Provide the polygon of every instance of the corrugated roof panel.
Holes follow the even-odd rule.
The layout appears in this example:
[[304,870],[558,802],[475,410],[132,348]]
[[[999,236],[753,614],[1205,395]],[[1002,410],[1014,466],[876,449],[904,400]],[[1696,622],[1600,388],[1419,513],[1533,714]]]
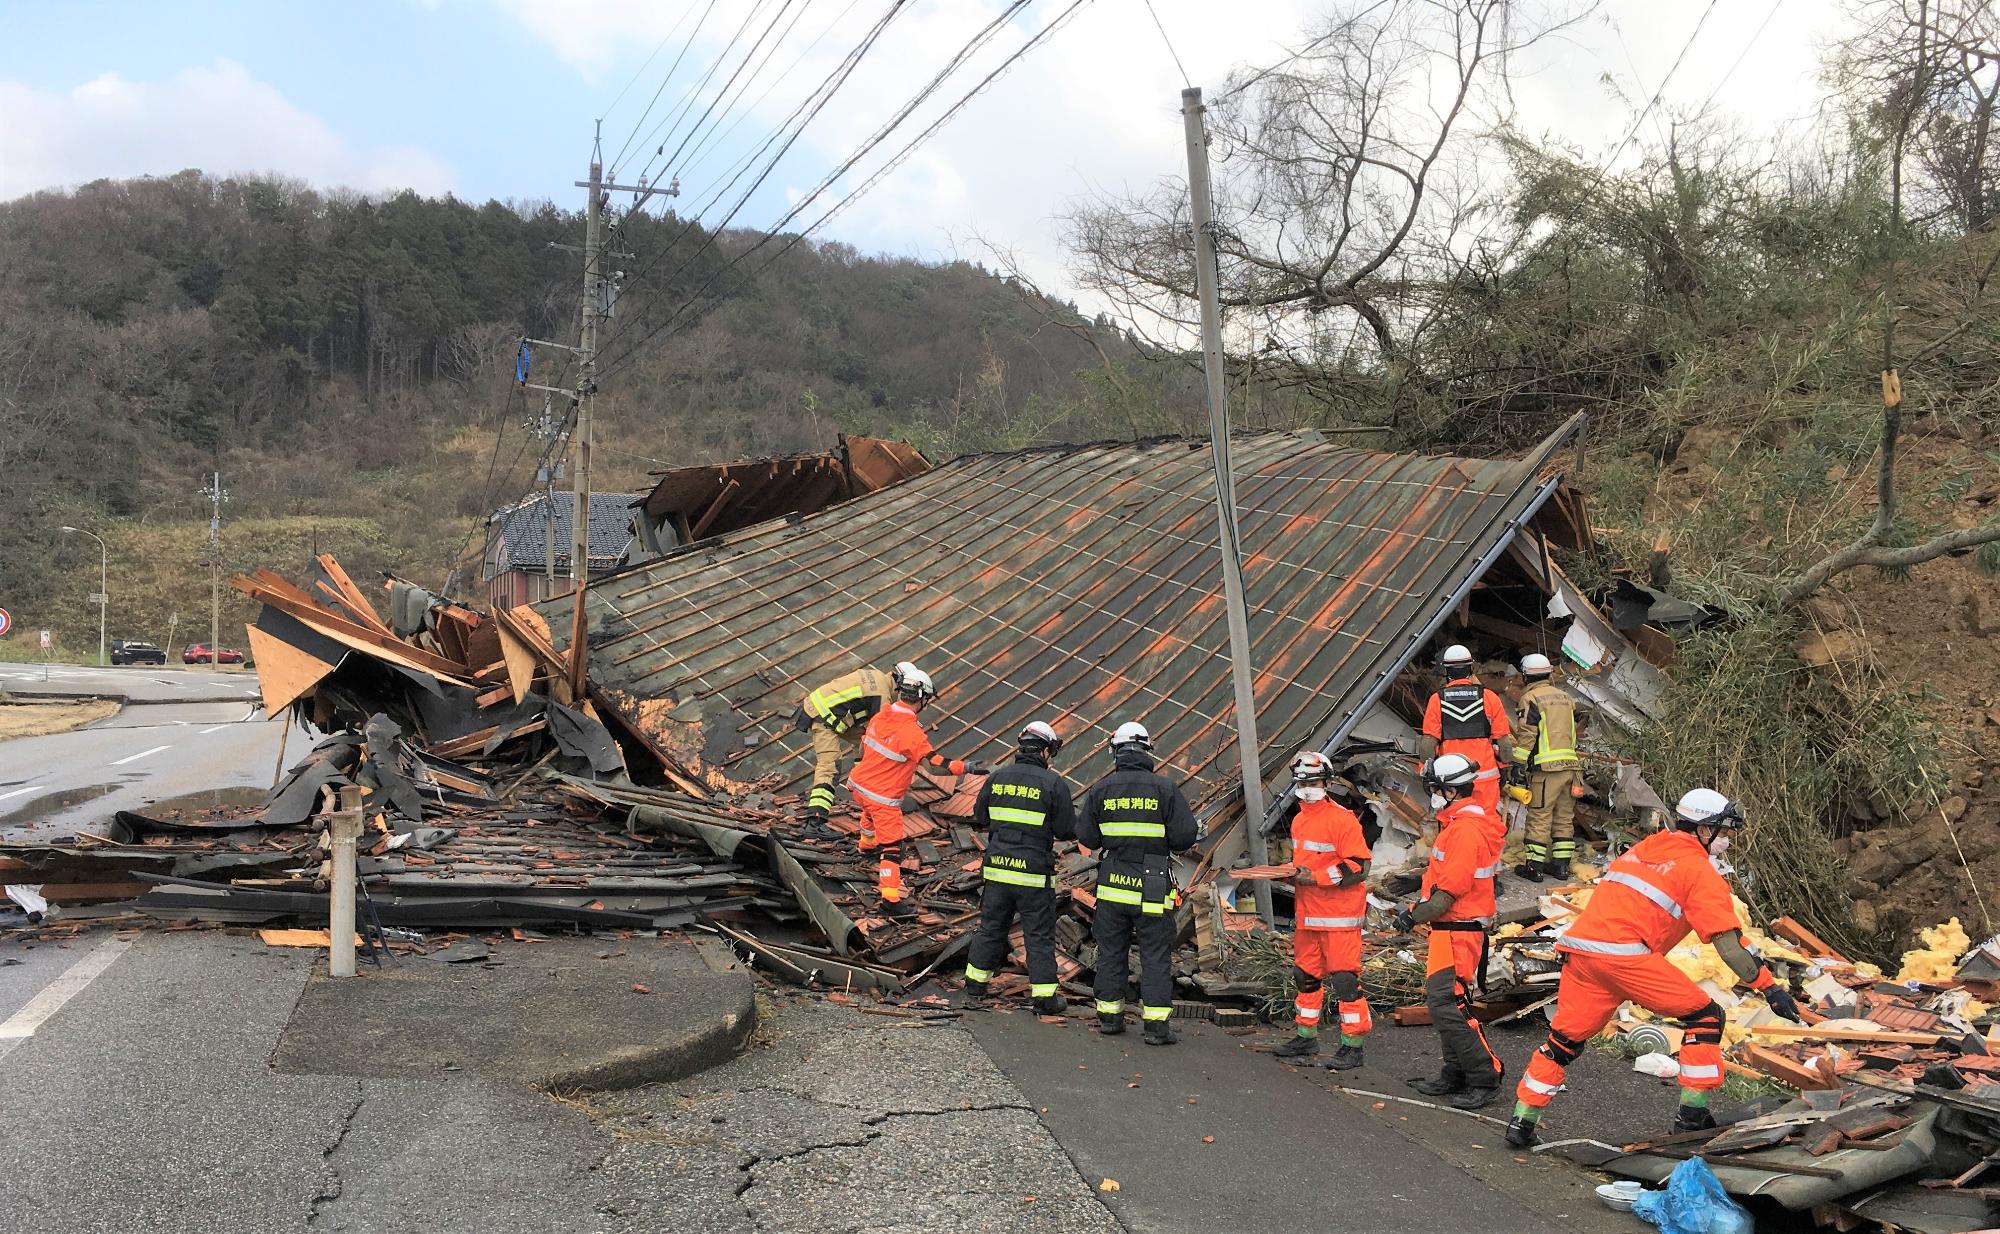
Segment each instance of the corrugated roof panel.
[[[811,776],[810,742],[788,726],[800,698],[821,679],[863,664],[913,660],[932,674],[942,693],[925,718],[942,750],[984,762],[1003,760],[1027,720],[1050,719],[1069,739],[1058,768],[1084,782],[1109,768],[1103,742],[1117,722],[1138,718],[1152,729],[1159,752],[1197,801],[1228,789],[1233,762],[1232,693],[1207,443],[1167,442],[1078,447],[967,457],[817,516],[756,526],[626,572],[590,588],[592,681],[618,691],[725,701],[742,734],[706,748],[729,751],[731,780],[776,779],[797,792]],[[1258,434],[1236,442],[1237,492],[1264,761],[1272,769],[1361,696],[1528,503],[1547,447],[1526,461],[1498,462],[1388,454],[1337,447],[1301,434]],[[712,730],[719,710],[702,708]]]

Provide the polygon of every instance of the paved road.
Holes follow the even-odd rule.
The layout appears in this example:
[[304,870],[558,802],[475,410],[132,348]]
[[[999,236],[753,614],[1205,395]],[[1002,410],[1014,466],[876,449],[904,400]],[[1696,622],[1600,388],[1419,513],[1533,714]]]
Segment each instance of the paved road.
[[104,667],[64,664],[49,665],[0,663],[0,690],[22,697],[45,694],[118,696],[135,703],[255,700],[259,696],[255,672],[231,669],[138,666]]
[[[194,808],[247,801],[246,789],[269,790],[284,724],[268,720],[252,697],[223,702],[159,703],[127,707],[114,717],[69,733],[0,742],[0,837],[47,839],[89,829],[120,809],[142,810],[163,801],[170,808]],[[294,758],[311,746],[302,733],[293,733],[288,752]]]

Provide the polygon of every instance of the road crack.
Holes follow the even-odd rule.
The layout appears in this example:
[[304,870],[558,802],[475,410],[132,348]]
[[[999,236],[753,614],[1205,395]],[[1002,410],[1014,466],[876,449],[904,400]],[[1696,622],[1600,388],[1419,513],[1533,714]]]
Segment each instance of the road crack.
[[344,1144],[365,1102],[365,1093],[361,1079],[356,1079],[354,1099],[348,1108],[332,1141],[323,1148],[323,1176],[320,1188],[311,1201],[308,1222],[309,1228],[317,1225],[327,1205],[340,1198],[344,1188],[343,1178],[334,1160]]

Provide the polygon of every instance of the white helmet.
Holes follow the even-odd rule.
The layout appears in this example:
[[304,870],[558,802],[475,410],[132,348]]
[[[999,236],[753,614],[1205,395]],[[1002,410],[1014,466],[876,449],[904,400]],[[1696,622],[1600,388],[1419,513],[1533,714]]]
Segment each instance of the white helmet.
[[1545,676],[1551,674],[1554,666],[1548,657],[1539,653],[1531,653],[1521,658],[1520,669],[1525,676]]
[[1296,755],[1291,764],[1291,773],[1294,784],[1329,781],[1333,777],[1334,769],[1331,760],[1323,753],[1313,750],[1305,750]]
[[1440,656],[1440,664],[1448,669],[1470,669],[1475,662],[1471,653],[1463,644],[1453,644],[1448,646]]
[[1138,722],[1129,721],[1122,724],[1116,729],[1109,742],[1110,748],[1115,755],[1121,748],[1134,747],[1148,751],[1152,750],[1152,739],[1146,727]]
[[1448,753],[1435,758],[1424,768],[1423,777],[1427,785],[1434,790],[1447,789],[1469,791],[1475,780],[1478,769],[1471,760],[1460,754]]
[[925,701],[935,697],[935,687],[929,675],[908,661],[897,663],[891,674],[897,689],[898,695],[906,701],[915,702]]
[[1676,807],[1676,815],[1679,822],[1686,825],[1714,826],[1734,828],[1742,825],[1744,819],[1739,805],[1716,790],[1702,787],[1690,790],[1681,797]]
[[1044,753],[1051,757],[1061,749],[1063,741],[1051,724],[1040,721],[1032,721],[1023,728],[1017,738],[1017,745],[1022,751]]

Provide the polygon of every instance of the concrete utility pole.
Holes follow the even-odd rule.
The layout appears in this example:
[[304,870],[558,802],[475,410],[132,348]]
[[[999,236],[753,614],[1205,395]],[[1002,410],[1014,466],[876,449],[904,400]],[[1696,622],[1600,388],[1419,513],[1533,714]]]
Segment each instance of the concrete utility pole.
[[61,532],[87,535],[99,543],[101,552],[100,590],[93,598],[100,609],[100,664],[108,664],[107,618],[108,598],[108,551],[102,538],[84,529],[63,525]]
[[589,557],[589,512],[597,334],[600,315],[608,306],[601,270],[602,250],[601,236],[604,192],[600,140],[594,140],[589,173],[585,234],[576,438],[577,464],[573,485],[574,495],[571,576],[573,592],[573,607],[569,645],[569,679],[572,701],[580,701],[584,695],[587,659],[585,598]]
[[[1201,89],[1190,87],[1181,93],[1188,156],[1202,335],[1214,465],[1219,536],[1234,684],[1236,728],[1243,787],[1245,836],[1252,864],[1267,865],[1268,849],[1263,829],[1265,803],[1255,708],[1250,644],[1238,532],[1226,402],[1226,373],[1221,336],[1217,264],[1212,227],[1209,167]],[[1254,892],[1259,914],[1268,925],[1274,918],[1269,882],[1255,879]]]
[[219,543],[220,508],[229,498],[222,486],[219,471],[213,472],[210,484],[202,490],[202,495],[211,499],[210,545],[212,584],[211,609],[211,633],[209,662],[213,671],[220,671],[219,617],[221,561]]

